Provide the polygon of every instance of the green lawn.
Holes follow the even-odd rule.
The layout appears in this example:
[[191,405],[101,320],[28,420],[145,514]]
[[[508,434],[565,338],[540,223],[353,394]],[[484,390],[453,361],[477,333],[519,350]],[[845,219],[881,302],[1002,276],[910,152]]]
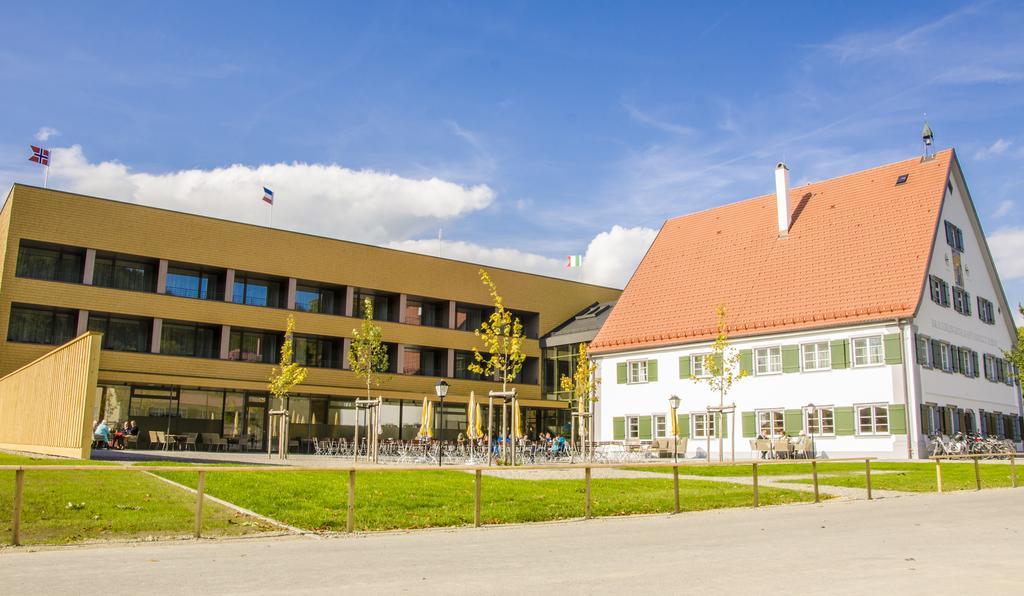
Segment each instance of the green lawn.
[[[25,475],[21,531],[21,544],[62,544],[88,540],[131,539],[192,535],[194,521],[194,496],[143,473],[119,472],[59,471],[47,472],[27,471]],[[260,522],[208,501],[204,506],[203,535],[238,535],[274,529]],[[11,537],[14,485],[14,471],[2,471],[0,475],[0,544],[9,543]],[[99,462],[48,458],[38,458],[0,453],[0,465],[105,465]]]
[[[872,485],[874,489],[913,492],[931,492],[936,490],[935,464],[931,462],[871,462],[872,473]],[[818,463],[819,484],[824,485],[858,488],[866,488],[863,463]],[[944,490],[966,490],[975,488],[973,463],[947,463],[942,464]],[[751,465],[708,466],[698,464],[680,466],[680,474],[708,476],[751,476]],[[1009,464],[981,463],[980,468],[983,488],[1011,487]],[[760,465],[758,469],[759,476],[773,476],[803,474],[807,477],[793,482],[810,483],[811,464],[784,463],[780,464]],[[671,473],[671,468],[634,468],[654,472]],[[1018,471],[1018,478],[1024,485],[1024,465]],[[825,474],[839,474],[826,478]]]
[[[357,472],[355,525],[358,530],[382,530],[467,525],[473,522],[473,474],[454,471]],[[347,500],[347,472],[318,472],[264,473],[212,473],[207,475],[206,488],[208,493],[288,524],[311,530],[343,531],[345,527]],[[550,480],[508,480],[484,475],[482,485],[483,496],[482,523],[487,524],[545,521],[583,516],[584,486],[582,481]],[[673,510],[672,480],[650,479],[600,479],[592,482],[592,512],[596,516],[665,512]],[[752,505],[752,489],[747,486],[707,481],[681,481],[681,507],[687,511]],[[761,490],[761,504],[774,504],[812,501],[814,496],[793,490]],[[190,486],[195,486],[196,474],[160,472],[164,476]]]

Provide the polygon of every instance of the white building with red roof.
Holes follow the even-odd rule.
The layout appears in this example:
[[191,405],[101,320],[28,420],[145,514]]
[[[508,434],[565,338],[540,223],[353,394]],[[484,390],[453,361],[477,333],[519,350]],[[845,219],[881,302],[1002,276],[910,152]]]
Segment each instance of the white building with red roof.
[[[717,456],[719,449],[743,458],[759,452],[749,439],[808,436],[798,447],[807,450],[811,435],[818,457],[865,455],[893,458],[928,456],[929,435],[951,435],[963,431],[1021,439],[1023,422],[1020,387],[1003,355],[1016,339],[1016,328],[962,172],[953,149],[791,189],[787,167],[778,165],[775,193],[667,220],[591,345],[603,380],[597,411],[599,440],[646,442],[671,435],[669,398],[676,394],[682,402],[677,413],[679,436],[687,438],[686,457]],[[730,349],[744,374],[724,399],[736,412],[718,416],[719,396],[698,380],[715,336],[719,304],[726,308]]]

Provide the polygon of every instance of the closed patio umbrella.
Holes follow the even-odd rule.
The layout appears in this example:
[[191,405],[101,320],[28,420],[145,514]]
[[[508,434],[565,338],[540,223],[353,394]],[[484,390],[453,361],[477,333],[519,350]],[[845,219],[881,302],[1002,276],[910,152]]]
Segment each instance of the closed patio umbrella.
[[471,391],[469,402],[467,406],[467,419],[466,434],[469,439],[473,439],[477,438],[476,431],[477,424],[476,416],[477,418],[475,392]]
[[482,408],[482,404],[478,403],[476,404],[475,427],[475,438],[479,438],[484,436],[484,432],[482,424],[483,417]]
[[522,413],[520,405],[518,401],[516,401],[513,413],[513,431],[515,438],[519,439],[523,438],[525,434],[522,427]]

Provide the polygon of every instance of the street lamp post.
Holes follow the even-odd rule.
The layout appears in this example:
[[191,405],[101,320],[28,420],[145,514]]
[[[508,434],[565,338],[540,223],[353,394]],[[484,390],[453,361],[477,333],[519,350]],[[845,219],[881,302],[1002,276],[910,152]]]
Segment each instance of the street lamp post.
[[438,431],[437,435],[438,441],[438,462],[439,468],[442,464],[442,459],[443,443],[441,435],[441,431],[443,428],[443,406],[445,397],[449,387],[448,383],[442,379],[435,386],[436,394],[440,400],[438,423]]
[[816,459],[816,453],[814,435],[814,427],[810,424],[813,420],[816,426],[819,421],[815,420],[815,417],[817,413],[816,407],[813,403],[809,403],[806,407],[808,412],[808,424],[811,437],[812,459]]
[[672,395],[669,400],[672,418],[671,427],[675,429],[673,440],[673,462],[678,463],[678,426],[677,410],[680,404],[680,398],[676,395]]

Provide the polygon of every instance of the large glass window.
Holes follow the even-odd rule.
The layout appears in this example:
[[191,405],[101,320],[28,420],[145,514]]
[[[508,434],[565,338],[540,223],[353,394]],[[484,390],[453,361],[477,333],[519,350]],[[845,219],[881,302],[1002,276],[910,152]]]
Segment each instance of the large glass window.
[[835,433],[834,424],[834,407],[827,407],[815,406],[813,414],[809,409],[805,408],[805,427],[811,435],[832,435]]
[[404,316],[404,321],[408,324],[437,327],[447,327],[448,302],[436,301],[414,298],[409,298],[406,302],[406,306]]
[[295,310],[306,312],[333,314],[341,314],[341,307],[343,300],[343,295],[339,288],[306,284],[298,284],[296,287]]
[[[133,387],[130,406],[130,418],[171,418],[178,416],[177,392],[173,389],[142,387]],[[145,426],[142,422],[140,425]]]
[[152,319],[95,313],[90,313],[88,319],[88,330],[103,333],[102,346],[104,350],[135,352],[149,352],[152,327]]
[[179,395],[179,417],[185,419],[217,420],[221,419],[224,401],[224,392],[182,389]]
[[72,247],[34,245],[22,242],[19,249],[16,271],[17,276],[37,279],[77,283],[81,283],[84,269],[84,249]]
[[705,412],[701,412],[691,414],[693,429],[693,438],[716,438],[716,419],[717,415]]
[[8,341],[54,345],[64,344],[75,336],[77,324],[77,311],[43,307],[12,306],[8,331]]
[[456,316],[455,327],[460,330],[469,331],[473,331],[479,328],[481,323],[489,316],[489,310],[483,307],[463,304],[457,304],[456,309]]
[[303,366],[321,368],[341,368],[342,340],[322,337],[295,335],[293,342],[295,361]]
[[467,367],[474,362],[474,357],[472,352],[462,351],[456,351],[454,355],[455,359],[454,370],[454,376],[459,379],[478,380],[482,379],[481,375],[471,372]]
[[93,285],[103,287],[134,291],[155,292],[156,288],[157,268],[157,262],[137,257],[128,257],[116,255],[96,256],[93,279]]
[[276,363],[281,336],[273,332],[236,329],[232,329],[229,344],[229,359],[251,362]]
[[223,275],[221,271],[190,267],[176,266],[170,266],[167,273],[165,293],[170,295],[209,300],[222,300],[222,283]]
[[219,358],[219,343],[220,327],[181,322],[169,322],[165,321],[162,326],[160,354],[187,356],[207,358]]
[[560,381],[563,376],[572,376],[575,372],[578,360],[578,347],[575,343],[570,345],[549,347],[544,349],[543,363],[544,367],[543,375],[544,389],[544,396],[548,399],[554,399],[567,400],[571,398],[571,393],[562,390]]
[[355,290],[354,295],[353,316],[363,318],[363,310],[365,302],[369,299],[372,313],[372,319],[380,321],[386,321],[397,322],[398,318],[398,296],[393,294],[376,293],[366,290]]
[[243,393],[229,392],[225,394],[224,409],[224,418],[223,435],[226,436],[236,437],[244,433],[244,408],[245,398]]
[[403,351],[403,363],[402,374],[412,375],[447,376],[447,350],[426,348],[411,346],[404,346]]
[[282,297],[282,281],[256,277],[241,273],[236,273],[233,288],[232,303],[278,308],[284,307]]

